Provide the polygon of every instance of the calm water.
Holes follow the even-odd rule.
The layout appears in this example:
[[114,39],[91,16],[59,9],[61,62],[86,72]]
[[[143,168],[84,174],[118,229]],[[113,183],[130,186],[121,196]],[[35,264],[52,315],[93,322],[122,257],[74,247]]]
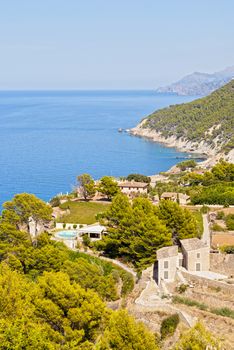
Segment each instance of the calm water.
[[15,193],[26,192],[34,193],[45,200],[60,192],[70,191],[77,175],[86,172],[91,174],[95,179],[105,175],[113,175],[118,176],[136,172],[150,175],[162,171],[166,170],[179,160],[175,158],[186,155],[145,140],[118,132],[118,128],[130,128],[134,126],[145,116],[157,109],[171,104],[180,103],[192,100],[192,97],[181,97],[170,95],[158,95],[151,91],[120,91],[116,92],[79,91],[75,92],[0,92],[0,143],[1,147],[0,158],[0,203],[10,199]]

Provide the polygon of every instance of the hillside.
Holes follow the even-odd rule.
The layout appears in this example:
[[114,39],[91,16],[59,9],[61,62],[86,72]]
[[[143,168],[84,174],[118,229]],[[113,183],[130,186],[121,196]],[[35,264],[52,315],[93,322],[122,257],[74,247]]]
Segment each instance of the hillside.
[[167,86],[163,87],[159,87],[155,92],[164,93],[175,93],[179,95],[190,95],[194,96],[198,95],[205,96],[226,84],[234,77],[234,66],[233,66],[225,69],[225,70],[211,74],[196,72],[193,73],[184,77],[180,80]]
[[221,153],[230,156],[227,159],[232,161],[234,148],[234,79],[231,82],[207,96],[188,103],[172,106],[156,111],[146,118],[135,128],[131,130],[132,134],[149,138],[154,141],[161,142],[170,147],[176,147],[184,151],[191,151],[199,153],[204,153],[211,156]]

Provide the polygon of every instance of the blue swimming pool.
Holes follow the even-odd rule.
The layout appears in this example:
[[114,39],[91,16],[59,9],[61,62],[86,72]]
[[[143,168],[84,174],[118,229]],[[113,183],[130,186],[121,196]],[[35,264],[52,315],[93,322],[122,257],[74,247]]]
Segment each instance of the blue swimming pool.
[[64,230],[59,232],[56,234],[56,237],[64,239],[73,239],[77,236],[77,232],[76,231],[68,230]]

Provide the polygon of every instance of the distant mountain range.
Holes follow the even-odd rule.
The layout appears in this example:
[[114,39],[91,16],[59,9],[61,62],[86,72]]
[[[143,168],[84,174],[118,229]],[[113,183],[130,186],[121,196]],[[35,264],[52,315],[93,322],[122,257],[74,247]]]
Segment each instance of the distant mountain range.
[[234,78],[234,65],[219,72],[216,72],[212,74],[196,72],[186,76],[180,80],[167,86],[163,87],[159,87],[155,92],[162,93],[175,93],[179,95],[194,95],[192,96],[198,95],[205,96],[224,85]]

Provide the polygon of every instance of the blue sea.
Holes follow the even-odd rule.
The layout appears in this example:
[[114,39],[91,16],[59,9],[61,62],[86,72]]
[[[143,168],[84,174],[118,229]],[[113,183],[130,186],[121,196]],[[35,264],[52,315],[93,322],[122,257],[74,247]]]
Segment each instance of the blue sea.
[[89,173],[96,179],[104,175],[122,176],[131,173],[142,173],[148,175],[167,170],[178,161],[177,157],[187,157],[187,155],[170,148],[166,148],[159,144],[118,132],[119,127],[125,129],[134,127],[141,119],[157,109],[170,105],[187,102],[195,98],[165,94],[157,94],[153,91],[13,91],[1,92],[0,97],[0,204],[7,200],[11,199],[14,194],[24,192],[34,193],[44,200],[48,200],[57,193],[71,191],[72,187],[76,181],[76,176],[82,173]]

